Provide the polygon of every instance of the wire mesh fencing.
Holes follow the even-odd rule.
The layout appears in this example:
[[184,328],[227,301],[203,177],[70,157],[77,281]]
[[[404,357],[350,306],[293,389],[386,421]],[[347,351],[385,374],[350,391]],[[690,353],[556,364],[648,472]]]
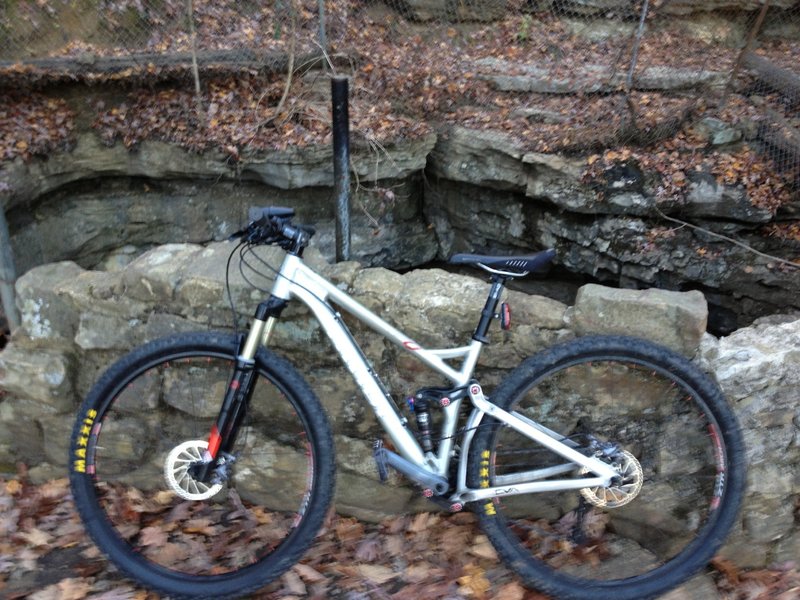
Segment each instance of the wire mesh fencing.
[[[205,126],[204,141],[185,142],[196,150],[217,143],[239,152],[248,145],[258,148],[318,142],[326,137],[327,111],[323,74],[332,70],[353,76],[354,129],[376,143],[399,137],[414,137],[448,124],[491,132],[532,152],[597,154],[598,166],[629,156],[674,176],[664,187],[664,194],[679,192],[687,170],[703,168],[714,155],[697,149],[749,142],[774,168],[784,185],[793,185],[797,169],[796,96],[800,89],[796,71],[800,49],[800,9],[794,0],[732,0],[728,2],[701,2],[693,0],[350,0],[326,3],[322,0],[237,1],[223,0],[7,0],[0,4],[0,81],[21,81],[183,78],[188,113]],[[131,121],[105,114],[108,137],[134,143],[148,128],[131,131]],[[753,165],[753,155],[740,154],[709,166],[720,177],[735,164]],[[246,128],[224,111],[229,104],[234,111],[261,111]],[[268,120],[278,134],[264,138],[258,130]],[[765,203],[774,202],[774,194],[752,189]],[[164,117],[159,135],[178,121]],[[143,108],[153,104],[144,94],[137,100]],[[644,156],[636,154],[640,148],[657,149]]]

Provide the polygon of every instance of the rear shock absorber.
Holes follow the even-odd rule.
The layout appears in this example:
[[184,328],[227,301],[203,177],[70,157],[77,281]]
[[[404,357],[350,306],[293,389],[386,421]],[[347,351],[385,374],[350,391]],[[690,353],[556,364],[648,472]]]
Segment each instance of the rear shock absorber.
[[438,387],[428,387],[418,390],[415,395],[407,398],[409,408],[415,415],[419,441],[424,452],[433,452],[437,449],[433,439],[432,440],[433,421],[431,413],[431,408],[444,408],[448,406],[454,401],[460,400],[467,396],[467,385],[458,388]]
[[425,394],[417,393],[416,396],[408,398],[408,402],[410,409],[414,412],[416,420],[420,443],[424,452],[433,452],[433,444],[431,434],[431,418],[429,401]]

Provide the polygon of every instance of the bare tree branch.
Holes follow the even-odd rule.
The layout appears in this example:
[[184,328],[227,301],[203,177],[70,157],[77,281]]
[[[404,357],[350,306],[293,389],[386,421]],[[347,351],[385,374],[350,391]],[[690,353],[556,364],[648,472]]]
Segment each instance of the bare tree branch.
[[761,252],[744,243],[730,237],[710,231],[709,229],[703,228],[685,221],[668,216],[655,206],[654,211],[663,219],[689,228],[693,230],[702,232],[706,234],[733,244],[761,257],[796,269],[800,269],[800,264],[795,263],[778,257]]

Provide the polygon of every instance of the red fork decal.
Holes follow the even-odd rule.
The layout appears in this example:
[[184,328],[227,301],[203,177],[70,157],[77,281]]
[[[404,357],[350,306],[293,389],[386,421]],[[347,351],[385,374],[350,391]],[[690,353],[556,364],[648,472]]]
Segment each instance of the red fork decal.
[[216,457],[221,441],[221,437],[218,430],[217,425],[213,425],[208,442],[208,451],[212,459]]

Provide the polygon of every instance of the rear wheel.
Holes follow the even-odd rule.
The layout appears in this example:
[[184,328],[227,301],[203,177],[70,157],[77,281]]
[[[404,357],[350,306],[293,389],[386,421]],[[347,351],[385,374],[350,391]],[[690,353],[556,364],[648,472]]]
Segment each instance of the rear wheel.
[[233,336],[201,333],[166,337],[139,348],[113,365],[91,390],[80,411],[70,446],[71,481],[77,508],[94,542],[125,572],[145,585],[177,597],[231,597],[245,594],[277,578],[301,557],[319,531],[331,500],[334,484],[333,442],[330,429],[318,399],[297,372],[285,361],[262,350],[257,354],[255,386],[246,418],[219,482],[204,483],[195,479],[192,468],[202,457],[233,369],[237,345]]
[[[531,586],[560,598],[591,599],[608,597],[617,600],[655,597],[682,582],[707,564],[734,523],[742,497],[744,481],[743,441],[734,417],[716,385],[687,360],[665,348],[634,338],[597,336],[578,339],[546,351],[525,361],[497,389],[490,400],[505,410],[517,412],[542,425],[583,454],[599,456],[619,473],[609,488],[595,487],[550,493],[511,495],[478,504],[477,511],[483,528],[503,559]],[[540,470],[541,481],[587,476],[580,466],[569,469],[565,460],[498,422],[492,421],[477,432],[470,451],[470,476],[473,487],[513,486],[514,473],[526,473],[550,467],[550,475]]]

